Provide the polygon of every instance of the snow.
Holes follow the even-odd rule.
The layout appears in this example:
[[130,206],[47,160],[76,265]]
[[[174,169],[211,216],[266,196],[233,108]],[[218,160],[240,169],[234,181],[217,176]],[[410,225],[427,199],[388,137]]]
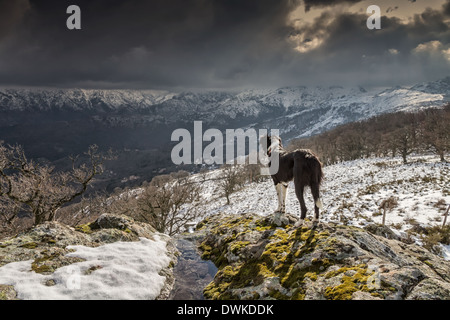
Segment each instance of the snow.
[[442,245],[441,243],[441,247],[444,259],[448,261],[450,261],[450,245]]
[[[154,236],[154,240],[143,238],[138,242],[117,242],[93,248],[84,246],[69,246],[74,252],[67,254],[70,256],[83,258],[85,261],[59,268],[52,274],[48,275],[38,274],[31,270],[32,260],[9,263],[0,268],[0,284],[13,285],[20,299],[31,300],[43,299],[48,300],[58,299],[95,300],[124,300],[128,299],[133,300],[155,299],[159,294],[165,282],[165,277],[158,274],[162,269],[168,266],[171,260],[167,254],[166,243],[168,237],[161,234]],[[50,287],[44,283],[52,279],[56,284]],[[86,273],[92,267],[97,270]]]
[[[386,224],[395,232],[400,235],[417,223],[426,226],[442,225],[444,212],[450,201],[450,164],[440,162],[438,156],[410,156],[408,165],[403,163],[401,158],[381,158],[363,159],[341,163],[324,167],[324,180],[320,190],[324,209],[321,213],[321,221],[340,223],[362,227],[369,223],[382,223],[382,210],[380,206],[382,201],[392,196],[397,198],[398,205],[386,214]],[[273,183],[270,178],[260,183],[252,183],[231,195],[229,206],[218,189],[216,181],[207,181],[203,184],[203,211],[207,215],[219,213],[242,214],[251,212],[263,215],[268,215],[273,213],[277,206],[277,197]],[[300,215],[300,207],[295,193],[292,181],[288,189],[286,211],[295,215]],[[308,210],[308,217],[312,217],[314,204],[310,192],[306,188],[305,199]],[[210,173],[210,178],[217,176],[219,171]]]

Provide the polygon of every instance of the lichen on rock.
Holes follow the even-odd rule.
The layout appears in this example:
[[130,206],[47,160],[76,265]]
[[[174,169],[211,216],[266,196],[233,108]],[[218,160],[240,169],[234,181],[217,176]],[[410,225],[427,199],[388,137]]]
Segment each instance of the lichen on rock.
[[387,238],[356,227],[323,223],[312,227],[295,227],[291,217],[276,218],[283,223],[274,223],[273,217],[263,217],[256,214],[222,215],[211,216],[199,224],[198,232],[203,235],[199,245],[203,258],[213,261],[219,269],[214,279],[204,290],[204,296],[208,299],[324,299],[339,300],[362,299],[450,299],[450,263],[423,248],[413,244],[407,244],[391,237]]
[[[165,277],[165,284],[157,299],[167,299],[174,283],[173,268],[176,263],[178,253],[174,241],[167,236],[158,233],[151,225],[139,222],[129,217],[122,215],[103,214],[96,220],[90,223],[73,228],[58,222],[46,222],[16,236],[0,240],[0,267],[12,262],[31,260],[30,271],[44,275],[51,275],[59,268],[85,260],[81,258],[68,255],[72,250],[67,247],[71,246],[80,245],[88,247],[95,247],[119,241],[138,241],[142,238],[152,239],[156,236],[166,238],[167,254],[172,261],[169,266],[160,270],[159,274]],[[16,299],[16,294],[12,286],[0,285],[0,299]],[[97,265],[87,270],[86,276],[103,267]],[[52,285],[50,280],[46,285]]]

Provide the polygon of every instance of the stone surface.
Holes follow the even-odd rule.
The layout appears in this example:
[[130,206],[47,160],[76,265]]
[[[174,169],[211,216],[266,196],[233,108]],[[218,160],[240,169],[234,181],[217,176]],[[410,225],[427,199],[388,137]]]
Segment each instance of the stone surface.
[[[94,222],[73,228],[57,222],[46,222],[16,236],[0,240],[0,267],[11,262],[33,260],[31,267],[34,272],[45,274],[52,274],[56,269],[83,260],[79,258],[65,256],[71,251],[65,247],[72,245],[81,245],[95,247],[108,243],[119,241],[139,241],[140,236],[151,239],[158,232],[148,224],[135,221],[129,217],[122,215],[103,214]],[[168,253],[172,260],[170,266],[162,270],[160,274],[166,277],[165,285],[158,299],[167,299],[174,283],[173,268],[176,264],[178,251],[173,240],[167,236],[159,234],[168,239],[167,244]],[[9,286],[0,286],[0,299],[13,299],[17,295],[10,293],[15,290]],[[51,286],[51,282],[46,285]]]
[[332,299],[338,300],[397,299],[450,299],[450,263],[420,246],[401,242],[398,237],[383,228],[374,227],[367,230],[349,226],[321,223],[317,225],[308,224],[300,228],[295,227],[291,217],[264,217],[254,214],[243,215],[222,215],[212,216],[199,224],[196,232],[202,236],[199,246],[203,253],[202,258],[213,260],[219,270],[213,281],[204,290],[205,298],[212,299]]

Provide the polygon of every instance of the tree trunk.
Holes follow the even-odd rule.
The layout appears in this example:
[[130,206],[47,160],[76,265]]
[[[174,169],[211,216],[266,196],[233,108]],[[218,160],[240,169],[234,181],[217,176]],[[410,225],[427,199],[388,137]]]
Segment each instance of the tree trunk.
[[402,153],[403,163],[406,164],[407,164],[407,152],[404,150]]
[[44,221],[45,223],[45,215],[41,213],[37,212],[34,212],[35,221],[34,222],[34,226],[36,226],[42,224]]
[[447,209],[445,214],[444,215],[443,227],[445,226],[447,222],[447,218],[449,213],[450,208],[450,204]]

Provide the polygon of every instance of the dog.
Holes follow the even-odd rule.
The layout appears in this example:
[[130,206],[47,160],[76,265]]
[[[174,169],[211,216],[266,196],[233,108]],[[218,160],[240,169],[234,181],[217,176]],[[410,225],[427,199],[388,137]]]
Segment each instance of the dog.
[[[317,224],[319,221],[319,210],[323,210],[323,205],[320,196],[320,187],[323,177],[322,165],[319,159],[311,150],[303,149],[299,149],[289,152],[283,148],[281,137],[275,136],[263,136],[260,141],[263,149],[269,157],[278,156],[279,165],[277,173],[271,175],[274,183],[278,198],[278,207],[274,213],[284,214],[286,210],[286,198],[288,183],[293,180],[294,182],[296,196],[300,202],[301,212],[300,220],[296,224],[296,226],[301,226],[306,216],[307,210],[304,199],[304,187],[309,186],[313,195],[315,215],[312,223]],[[267,139],[265,146],[262,139]]]

